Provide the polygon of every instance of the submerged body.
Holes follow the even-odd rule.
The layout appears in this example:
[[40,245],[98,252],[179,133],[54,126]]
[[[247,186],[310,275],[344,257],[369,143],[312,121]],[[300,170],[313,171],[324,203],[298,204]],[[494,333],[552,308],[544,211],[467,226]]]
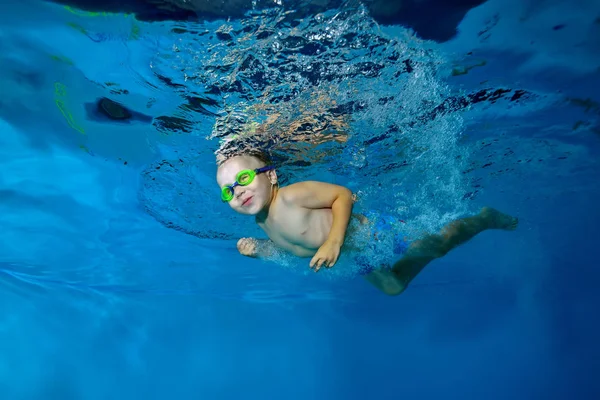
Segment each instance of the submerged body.
[[[279,188],[276,173],[273,169],[260,173],[248,184],[234,184],[241,171],[258,171],[266,165],[265,161],[253,156],[238,156],[228,160],[219,167],[216,180],[223,189],[231,188],[229,204],[237,212],[248,215],[254,215],[257,223],[269,237],[270,242],[265,243],[253,238],[243,238],[238,241],[238,248],[241,254],[246,256],[268,258],[274,246],[284,249],[299,257],[311,258],[309,266],[317,271],[323,266],[332,268],[342,251],[354,253],[357,261],[365,249],[359,246],[365,240],[350,240],[362,230],[348,228],[351,218],[357,219],[352,225],[374,223],[364,216],[351,214],[354,200],[350,190],[342,186],[314,181],[306,181]],[[428,235],[406,246],[401,258],[379,266],[370,266],[365,272],[366,279],[386,294],[396,295],[404,291],[408,284],[428,263],[487,229],[498,229],[511,230],[517,227],[517,219],[485,207],[478,215],[454,221],[444,227],[440,233]],[[369,240],[376,241],[376,230]]]
[[294,193],[289,193],[296,189],[293,185],[279,189],[274,188],[274,201],[266,218],[257,218],[257,223],[275,244],[299,257],[313,257],[328,238],[331,231],[333,220],[332,210],[328,208],[309,208],[300,206],[294,197]]

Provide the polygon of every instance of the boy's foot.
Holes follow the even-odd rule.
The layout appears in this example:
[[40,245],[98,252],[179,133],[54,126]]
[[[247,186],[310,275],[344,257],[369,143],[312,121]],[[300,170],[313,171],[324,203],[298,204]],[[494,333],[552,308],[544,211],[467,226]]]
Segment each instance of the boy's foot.
[[490,207],[485,207],[481,209],[480,215],[485,221],[487,225],[488,229],[516,230],[518,223],[518,218],[510,216]]

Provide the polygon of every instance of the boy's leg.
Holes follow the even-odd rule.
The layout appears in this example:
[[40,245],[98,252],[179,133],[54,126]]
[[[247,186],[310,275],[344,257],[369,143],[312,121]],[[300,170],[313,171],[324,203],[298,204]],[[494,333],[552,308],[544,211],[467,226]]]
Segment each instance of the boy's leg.
[[485,206],[478,215],[457,220],[450,223],[443,228],[439,234],[429,235],[412,243],[402,258],[394,264],[391,270],[375,270],[365,278],[385,293],[391,295],[399,295],[424,267],[433,260],[443,256],[456,247],[468,241],[478,234],[485,230],[492,229],[513,230],[517,227],[518,219]]

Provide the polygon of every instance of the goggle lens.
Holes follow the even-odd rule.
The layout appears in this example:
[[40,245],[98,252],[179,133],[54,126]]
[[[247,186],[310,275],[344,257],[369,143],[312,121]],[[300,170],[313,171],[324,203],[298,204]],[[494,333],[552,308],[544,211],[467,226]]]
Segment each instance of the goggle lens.
[[254,171],[241,171],[237,176],[236,180],[238,184],[242,186],[246,186],[250,184],[254,179],[255,175]]
[[234,195],[233,189],[230,187],[223,187],[222,190],[221,196],[222,200],[227,202],[233,199]]

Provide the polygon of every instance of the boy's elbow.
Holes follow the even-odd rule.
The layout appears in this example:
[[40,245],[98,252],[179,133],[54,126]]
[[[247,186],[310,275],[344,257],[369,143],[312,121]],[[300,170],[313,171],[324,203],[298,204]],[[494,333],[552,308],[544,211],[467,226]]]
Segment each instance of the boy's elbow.
[[356,196],[355,195],[351,190],[346,188],[345,192],[345,196],[351,207],[353,206],[356,200]]
[[343,187],[340,194],[340,197],[342,197],[346,200],[353,202],[354,195],[353,194],[351,190],[345,187]]
[[354,196],[352,192],[348,189],[344,187],[341,187],[335,198],[334,203],[337,203],[345,208],[353,208],[354,200]]

